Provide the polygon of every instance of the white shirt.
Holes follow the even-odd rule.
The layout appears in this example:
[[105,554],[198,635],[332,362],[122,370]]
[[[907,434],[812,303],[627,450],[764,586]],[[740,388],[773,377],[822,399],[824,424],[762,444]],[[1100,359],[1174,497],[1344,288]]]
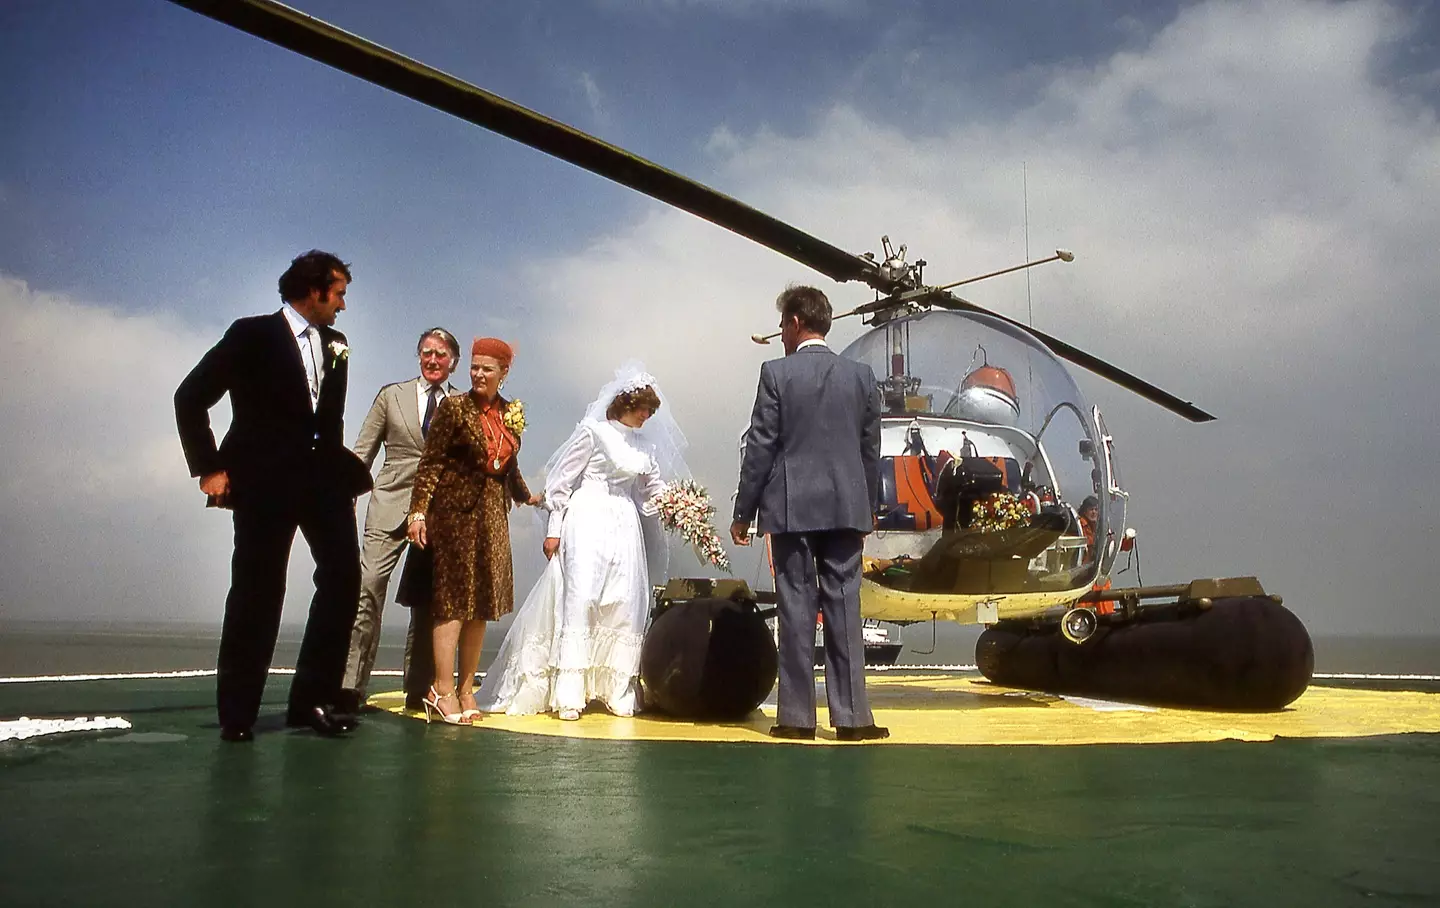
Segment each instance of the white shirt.
[[290,303],[284,302],[281,310],[295,338],[310,389],[310,400],[313,411],[317,406],[321,380],[323,376],[323,363],[324,357],[320,344],[318,328],[308,331],[313,327]]
[[450,395],[451,389],[447,382],[432,386],[422,375],[416,381],[417,411],[421,425],[423,426],[424,416],[428,404],[429,392],[432,387],[440,388],[441,394],[441,400]]
[[828,345],[824,339],[820,338],[810,338],[800,343],[796,348],[796,352],[810,346],[823,346],[828,347]]

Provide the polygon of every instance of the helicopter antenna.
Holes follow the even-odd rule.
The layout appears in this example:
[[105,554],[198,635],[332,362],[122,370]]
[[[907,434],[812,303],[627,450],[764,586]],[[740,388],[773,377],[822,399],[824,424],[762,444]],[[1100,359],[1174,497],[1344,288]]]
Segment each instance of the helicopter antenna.
[[[1022,161],[1022,194],[1024,218],[1024,260],[1030,261],[1030,248],[1028,230],[1028,167],[1027,162]],[[1033,326],[1033,308],[1031,294],[1031,278],[1027,269],[1026,276],[1027,302],[1027,324]]]
[[[1024,258],[1027,262],[1030,258],[1030,250],[1028,230],[1028,162],[1022,160],[1022,195],[1024,234]],[[1034,403],[1033,398],[1034,389],[1033,372],[1033,362],[1027,353],[1026,359],[1027,377],[1027,405],[1033,410]],[[1031,275],[1027,269],[1026,274],[1027,308],[1027,325],[1033,328],[1034,324],[1031,290]]]

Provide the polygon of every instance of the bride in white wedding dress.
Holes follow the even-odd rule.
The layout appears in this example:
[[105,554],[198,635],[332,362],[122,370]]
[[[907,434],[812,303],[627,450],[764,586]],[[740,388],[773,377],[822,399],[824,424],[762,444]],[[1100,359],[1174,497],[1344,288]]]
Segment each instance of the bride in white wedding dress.
[[636,708],[640,653],[650,602],[650,583],[642,518],[655,516],[653,500],[666,481],[689,476],[683,461],[684,438],[668,412],[658,416],[663,402],[656,380],[636,362],[627,362],[603,388],[575,430],[547,464],[544,505],[550,512],[545,549],[548,565],[522,605],[475,697],[481,711],[523,715],[552,711],[561,719],[575,720],[590,702],[599,700],[613,715],[630,716]]

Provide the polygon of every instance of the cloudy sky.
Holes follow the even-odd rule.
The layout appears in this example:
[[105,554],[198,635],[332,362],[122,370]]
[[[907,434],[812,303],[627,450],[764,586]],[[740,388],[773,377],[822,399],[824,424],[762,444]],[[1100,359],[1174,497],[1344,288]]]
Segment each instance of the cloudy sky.
[[[1429,2],[900,2],[854,0],[596,0],[551,4],[432,2],[422,9],[371,0],[302,0],[306,11],[651,158],[853,251],[877,250],[883,232],[928,260],[931,280],[953,280],[1023,260],[1026,182],[1031,249],[1074,248],[1076,263],[1032,272],[1034,323],[1211,410],[1220,420],[1197,427],[1087,376],[1077,378],[1114,430],[1148,583],[1255,573],[1318,633],[1434,633],[1440,423],[1436,411],[1440,211],[1440,12]],[[9,0],[0,14],[0,424],[0,618],[98,617],[218,621],[228,574],[229,521],[203,508],[173,435],[173,387],[233,318],[275,309],[275,279],[295,253],[320,246],[353,261],[355,280],[339,324],[354,348],[347,426],[352,439],[377,387],[414,374],[413,338],[430,325],[514,339],[520,351],[508,386],[532,413],[522,464],[534,475],[619,360],[638,355],[659,375],[692,442],[692,466],[722,501],[735,484],[735,440],[747,416],[759,362],[779,351],[746,340],[774,324],[773,295],[789,281],[817,281],[844,308],[869,299],[864,287],[834,285],[772,252],[555,160],[158,0]],[[1019,319],[1027,315],[1025,278],[1007,277],[971,288],[969,298]],[[538,530],[517,519],[521,593],[538,565]],[[302,618],[309,565],[298,550],[288,619]],[[755,579],[755,557],[739,555],[738,574]],[[839,323],[834,338],[852,340],[863,328]]]

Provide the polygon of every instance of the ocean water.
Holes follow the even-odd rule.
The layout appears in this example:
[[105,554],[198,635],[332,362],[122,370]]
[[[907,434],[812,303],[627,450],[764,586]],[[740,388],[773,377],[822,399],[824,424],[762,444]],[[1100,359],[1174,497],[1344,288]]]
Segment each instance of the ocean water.
[[[179,623],[25,622],[0,622],[0,677],[213,669],[219,641],[219,625]],[[1440,675],[1440,636],[1315,636],[1316,673],[1413,674]],[[923,624],[891,629],[892,638],[906,643],[899,663],[915,665],[966,665],[974,663],[974,644],[980,629],[960,626]],[[376,668],[399,669],[403,659],[404,627],[385,627]],[[283,627],[272,664],[278,667],[292,666],[300,644],[301,628]],[[488,634],[481,661],[482,670],[498,650],[506,625],[500,625]]]

